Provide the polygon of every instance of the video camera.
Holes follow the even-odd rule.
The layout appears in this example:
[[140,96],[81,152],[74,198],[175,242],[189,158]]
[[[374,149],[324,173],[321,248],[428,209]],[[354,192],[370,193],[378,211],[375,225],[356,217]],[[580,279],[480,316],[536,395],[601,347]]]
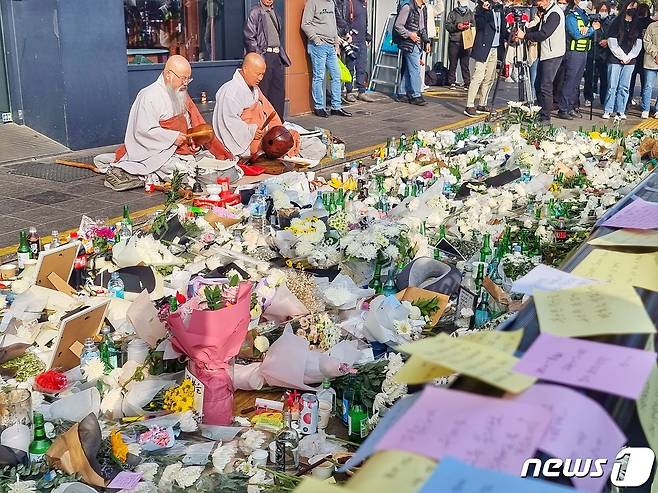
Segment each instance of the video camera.
[[[347,41],[346,39],[340,38],[339,45],[340,43],[341,48],[348,58],[356,59],[360,50],[358,46],[352,43]],[[359,31],[353,29],[348,33],[353,37],[359,34]]]
[[591,13],[593,14],[589,14],[588,16],[590,23],[597,22],[601,23],[602,22],[602,18],[600,13]]
[[514,7],[509,11],[505,17],[505,20],[510,30],[515,31],[523,28],[529,22],[531,18],[530,11],[530,7]]

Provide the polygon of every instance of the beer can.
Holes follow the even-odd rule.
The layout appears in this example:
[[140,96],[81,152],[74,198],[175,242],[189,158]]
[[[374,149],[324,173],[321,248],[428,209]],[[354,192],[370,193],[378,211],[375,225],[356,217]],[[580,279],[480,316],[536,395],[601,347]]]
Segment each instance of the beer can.
[[313,434],[317,432],[318,417],[319,411],[319,405],[318,400],[315,394],[305,393],[301,397],[301,407],[299,423],[300,423],[301,434]]
[[200,103],[203,104],[207,104],[207,93],[206,91],[202,91],[200,94]]

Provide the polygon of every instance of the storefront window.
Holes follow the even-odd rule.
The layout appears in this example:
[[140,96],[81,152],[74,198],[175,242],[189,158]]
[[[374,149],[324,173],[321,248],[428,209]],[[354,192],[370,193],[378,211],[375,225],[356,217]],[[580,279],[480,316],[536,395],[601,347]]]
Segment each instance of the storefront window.
[[124,0],[125,22],[128,62],[134,64],[165,62],[169,55],[181,54],[191,61],[237,60],[243,57],[243,27],[246,16],[244,2],[240,0]]

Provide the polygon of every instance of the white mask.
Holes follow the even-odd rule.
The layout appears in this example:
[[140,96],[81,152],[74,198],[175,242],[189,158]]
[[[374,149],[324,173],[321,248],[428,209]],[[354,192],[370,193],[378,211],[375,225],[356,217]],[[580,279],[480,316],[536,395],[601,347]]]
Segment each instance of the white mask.
[[564,11],[566,11],[568,7],[568,4],[560,4],[560,8]]
[[586,0],[581,0],[578,4],[579,8],[583,10],[587,10],[588,8],[588,3],[590,3]]
[[616,16],[617,14],[617,10],[615,9],[611,9],[610,14],[611,15]]
[[608,17],[608,13],[606,12],[601,12],[600,15],[601,19],[606,19]]

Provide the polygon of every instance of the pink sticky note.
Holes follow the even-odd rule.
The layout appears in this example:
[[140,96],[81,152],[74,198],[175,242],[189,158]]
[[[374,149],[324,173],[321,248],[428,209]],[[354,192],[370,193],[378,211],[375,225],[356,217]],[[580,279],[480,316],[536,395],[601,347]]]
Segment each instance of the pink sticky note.
[[408,451],[438,460],[447,454],[469,464],[518,475],[525,460],[534,455],[538,445],[551,419],[550,413],[540,406],[442,388],[426,387],[422,394],[410,409],[393,424],[376,446],[376,450],[398,449]]
[[513,369],[518,372],[537,377],[541,379],[600,391],[636,400],[642,391],[652,369],[656,364],[656,353],[642,350],[586,340],[567,338],[545,333],[541,333]]
[[111,482],[107,487],[109,489],[121,489],[128,490],[136,488],[142,477],[144,473],[137,472],[121,471]]
[[606,458],[609,462],[603,467],[605,474],[598,478],[587,477],[583,478],[571,478],[578,490],[600,492],[605,485],[612,468],[616,455],[626,442],[626,437],[613,420],[599,403],[572,389],[558,385],[544,384],[536,384],[521,394],[514,397],[514,401],[541,406],[552,414],[552,418],[545,434],[539,444],[539,449],[555,457],[562,458]]
[[609,227],[643,229],[653,229],[658,228],[658,203],[646,201],[638,197],[625,207],[601,224]]

